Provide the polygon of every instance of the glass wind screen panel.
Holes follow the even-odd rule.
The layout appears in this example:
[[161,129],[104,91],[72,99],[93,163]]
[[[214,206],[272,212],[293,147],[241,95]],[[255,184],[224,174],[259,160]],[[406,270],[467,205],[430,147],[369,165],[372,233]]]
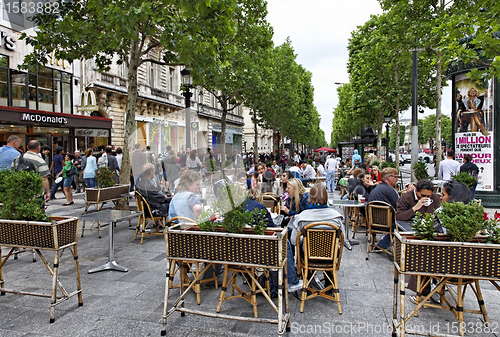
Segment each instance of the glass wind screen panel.
[[12,105],[15,107],[26,107],[26,73],[19,73],[15,71],[11,71],[11,78],[12,100]]
[[38,92],[39,110],[46,111],[53,111],[54,94],[53,93],[53,83],[52,79],[40,77],[38,79],[39,88],[38,86]]

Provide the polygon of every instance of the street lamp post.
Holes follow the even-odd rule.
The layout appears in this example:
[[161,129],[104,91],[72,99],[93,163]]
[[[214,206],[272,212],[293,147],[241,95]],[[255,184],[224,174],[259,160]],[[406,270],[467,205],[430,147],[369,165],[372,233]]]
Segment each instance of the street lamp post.
[[190,76],[190,72],[189,68],[185,67],[185,68],[181,70],[182,84],[185,90],[183,94],[185,98],[185,111],[186,109],[185,121],[186,127],[185,125],[186,135],[185,133],[186,141],[186,151],[191,150],[191,129],[190,112],[191,100],[192,94],[190,90],[192,87],[192,77]]
[[387,116],[383,118],[386,124],[386,161],[388,162],[390,161],[389,150],[389,124],[392,120],[392,118]]

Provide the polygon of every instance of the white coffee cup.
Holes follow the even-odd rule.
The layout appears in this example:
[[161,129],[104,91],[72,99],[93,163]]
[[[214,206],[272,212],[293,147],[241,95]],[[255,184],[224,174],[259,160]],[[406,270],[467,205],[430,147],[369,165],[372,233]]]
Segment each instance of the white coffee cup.
[[206,188],[202,188],[201,190],[202,198],[205,198],[206,196]]
[[431,205],[433,203],[433,199],[431,198],[427,198],[427,200],[425,204],[424,204],[426,207]]

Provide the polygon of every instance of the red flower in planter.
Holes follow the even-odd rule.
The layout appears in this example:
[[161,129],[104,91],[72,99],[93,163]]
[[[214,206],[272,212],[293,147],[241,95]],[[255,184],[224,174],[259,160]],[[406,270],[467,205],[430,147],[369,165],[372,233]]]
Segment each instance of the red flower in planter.
[[[489,220],[488,213],[486,212],[484,212],[484,216],[483,217],[485,221],[488,220]],[[498,213],[495,213],[495,217],[496,219],[496,214]]]
[[494,219],[500,220],[500,213],[497,211],[495,211],[494,215]]

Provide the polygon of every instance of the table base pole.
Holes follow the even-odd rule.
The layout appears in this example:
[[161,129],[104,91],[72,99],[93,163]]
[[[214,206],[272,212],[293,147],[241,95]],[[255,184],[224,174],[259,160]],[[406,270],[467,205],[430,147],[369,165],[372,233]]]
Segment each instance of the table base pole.
[[89,274],[104,271],[109,270],[113,270],[123,272],[128,272],[128,268],[126,268],[120,265],[114,261],[110,261],[103,265],[89,270],[88,271]]

